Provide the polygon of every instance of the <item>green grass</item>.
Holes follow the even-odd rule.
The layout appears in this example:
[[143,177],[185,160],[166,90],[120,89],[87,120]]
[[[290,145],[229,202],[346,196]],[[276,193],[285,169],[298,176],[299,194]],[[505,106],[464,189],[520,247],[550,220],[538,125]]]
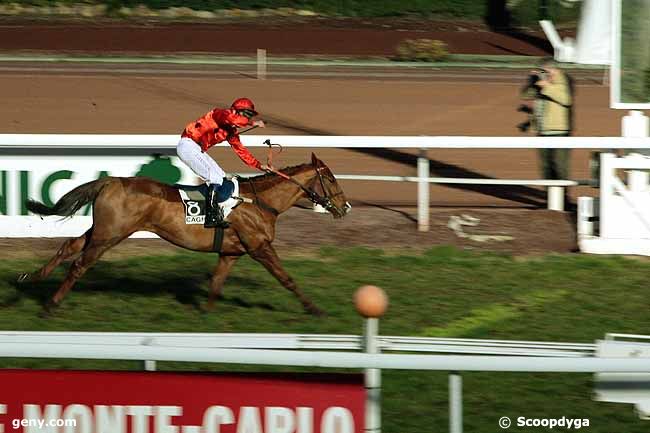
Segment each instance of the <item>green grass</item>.
[[[329,314],[321,319],[304,314],[298,302],[256,263],[245,257],[236,264],[225,288],[225,296],[214,313],[204,313],[196,306],[207,298],[207,274],[217,260],[214,255],[183,253],[176,256],[145,257],[100,263],[78,283],[54,318],[39,318],[40,304],[50,295],[64,275],[60,269],[48,281],[28,286],[16,286],[13,281],[17,273],[39,267],[41,263],[27,260],[5,260],[0,263],[0,298],[5,304],[0,315],[0,329],[51,331],[265,332],[361,334],[362,324],[350,301],[356,288],[366,283],[384,287],[390,299],[389,310],[379,325],[381,335],[432,336],[579,342],[592,342],[608,332],[648,333],[650,326],[647,291],[650,262],[614,257],[558,255],[524,259],[501,255],[463,252],[450,248],[437,248],[420,255],[387,255],[380,250],[323,248],[318,257],[295,257],[284,260],[287,270],[310,297]],[[648,424],[636,419],[631,406],[590,401],[593,386],[592,375],[582,374],[464,373],[465,432],[498,432],[497,420],[502,416],[590,418],[589,433],[646,432]],[[447,430],[447,373],[383,371],[383,431],[401,433]],[[136,362],[1,359],[0,367],[137,369]],[[163,370],[259,370],[263,367],[172,363],[159,363]],[[508,431],[523,431],[515,426]]]
[[650,35],[650,29],[647,23],[650,18],[650,3],[640,0],[626,0],[622,5],[621,52],[621,76],[620,80],[621,96],[621,103],[650,103],[650,45],[649,41]]

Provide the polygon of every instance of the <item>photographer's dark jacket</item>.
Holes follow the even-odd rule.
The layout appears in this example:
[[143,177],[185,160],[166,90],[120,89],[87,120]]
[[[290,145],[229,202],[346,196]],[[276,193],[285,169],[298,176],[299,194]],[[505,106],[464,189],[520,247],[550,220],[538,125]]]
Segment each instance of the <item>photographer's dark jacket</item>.
[[570,133],[572,128],[571,121],[571,112],[573,103],[569,79],[564,72],[560,72],[555,80],[537,91],[526,91],[524,97],[535,98],[533,118],[535,129],[539,135],[566,135]]

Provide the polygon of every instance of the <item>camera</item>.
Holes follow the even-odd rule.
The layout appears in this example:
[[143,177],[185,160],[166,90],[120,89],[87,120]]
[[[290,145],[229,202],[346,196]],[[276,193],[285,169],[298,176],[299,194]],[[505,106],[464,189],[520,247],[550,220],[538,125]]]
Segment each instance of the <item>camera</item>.
[[[546,72],[542,70],[536,70],[527,76],[526,82],[521,91],[523,93],[534,93],[534,98],[538,98],[540,95],[541,88],[538,84],[539,81],[546,79]],[[517,112],[525,113],[529,118],[525,121],[516,125],[517,129],[521,132],[527,132],[530,128],[532,124],[533,109],[528,105],[522,104],[517,107]]]
[[525,104],[521,104],[517,109],[518,112],[526,113],[527,114],[531,114],[533,113],[533,109],[529,106]]
[[528,116],[527,120],[523,122],[516,125],[517,129],[521,132],[527,132],[530,128],[533,122],[531,121],[533,113],[533,108],[528,105],[524,104],[520,104],[516,111],[527,114]]
[[533,113],[533,109],[529,106],[525,104],[521,104],[517,109],[517,112],[521,112],[526,114],[530,117],[529,118],[525,121],[516,125],[517,129],[521,132],[526,132],[530,129],[531,125],[530,115],[531,117]]
[[546,80],[546,72],[542,70],[537,70],[529,74],[527,78],[526,84],[523,89],[533,89],[537,91],[541,90],[540,86],[537,83],[541,80]]
[[531,73],[527,78],[527,82],[526,87],[529,88],[538,87],[537,83],[541,78],[540,74],[536,73]]

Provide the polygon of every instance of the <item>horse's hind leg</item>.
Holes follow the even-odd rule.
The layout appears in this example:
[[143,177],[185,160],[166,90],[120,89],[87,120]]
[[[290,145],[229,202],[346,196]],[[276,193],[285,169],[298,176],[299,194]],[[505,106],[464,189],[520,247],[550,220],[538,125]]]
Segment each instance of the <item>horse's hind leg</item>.
[[65,296],[70,290],[81,276],[109,249],[121,242],[127,236],[100,242],[90,239],[83,252],[80,257],[73,261],[63,282],[58,290],[53,297],[47,308],[59,305]]
[[297,286],[293,280],[284,269],[281,264],[280,260],[275,250],[271,244],[267,242],[254,251],[248,251],[251,257],[262,264],[283,286],[295,294],[298,298],[307,312],[317,316],[323,315],[325,313],[315,305],[308,298]]
[[224,283],[233,265],[240,256],[227,256],[221,255],[210,281],[210,290],[207,308],[209,310],[214,309],[214,301],[221,296]]
[[17,282],[34,281],[38,281],[45,278],[59,265],[65,260],[81,252],[91,234],[91,230],[89,230],[83,235],[77,238],[69,239],[63,243],[63,244],[54,256],[50,260],[50,261],[34,274],[29,274],[25,273],[20,275]]

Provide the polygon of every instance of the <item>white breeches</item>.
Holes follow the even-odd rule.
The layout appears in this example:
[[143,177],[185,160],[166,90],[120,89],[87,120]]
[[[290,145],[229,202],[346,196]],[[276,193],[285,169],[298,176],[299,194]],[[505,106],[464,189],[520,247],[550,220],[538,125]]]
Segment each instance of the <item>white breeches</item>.
[[202,152],[200,145],[196,143],[190,138],[182,137],[177,146],[177,154],[182,161],[196,174],[205,180],[210,184],[217,184],[221,185],[225,176],[225,173],[215,160],[206,153]]

